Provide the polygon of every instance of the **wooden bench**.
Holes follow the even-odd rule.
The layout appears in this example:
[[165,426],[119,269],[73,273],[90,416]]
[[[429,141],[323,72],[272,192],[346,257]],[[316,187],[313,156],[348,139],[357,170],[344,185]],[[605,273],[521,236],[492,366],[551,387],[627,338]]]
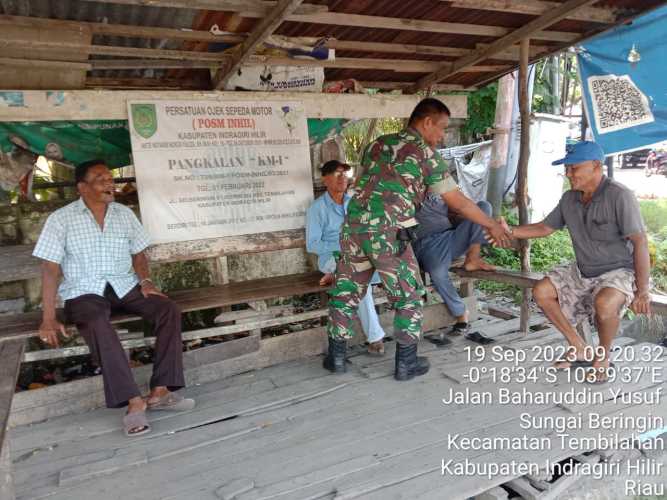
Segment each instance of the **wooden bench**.
[[[503,269],[497,269],[494,271],[467,271],[462,268],[451,269],[457,275],[463,278],[478,279],[498,282],[517,286],[521,288],[532,288],[544,277],[544,273],[532,272],[526,272]],[[654,314],[667,315],[667,296],[661,295],[651,294],[651,307]]]
[[[186,369],[194,363],[227,361],[230,368],[223,370],[225,376],[255,368],[321,352],[326,344],[323,327],[297,332],[300,339],[283,339],[292,335],[261,341],[261,329],[323,318],[329,315],[325,307],[308,311],[293,311],[290,307],[282,306],[267,308],[263,301],[275,298],[325,292],[326,288],[319,286],[320,272],[300,274],[227,283],[210,287],[170,292],[169,296],[186,312],[246,304],[256,308],[223,312],[219,319],[225,322],[216,326],[182,332],[184,341],[241,334],[246,336],[184,353]],[[201,259],[304,247],[304,234],[302,230],[271,233],[160,245],[149,249],[151,263],[158,263]],[[38,334],[41,311],[20,314],[0,316],[0,342],[22,342]],[[40,261],[30,256],[33,247],[27,245],[16,247],[0,247],[0,262],[20,262],[6,275],[0,271],[0,281],[8,281],[5,276],[15,280],[39,277]],[[24,362],[85,354],[89,352],[86,344],[71,347],[23,352],[20,357]],[[427,321],[429,330],[439,328],[452,322],[441,303],[439,308],[431,309]],[[154,337],[135,336],[122,340],[123,347],[127,349],[154,345]],[[115,315],[111,321],[118,325],[141,319],[131,315]],[[58,391],[58,385],[41,390],[18,393],[19,400],[28,399],[38,392]],[[257,364],[234,363],[234,358],[241,359],[257,353]],[[264,343],[271,346],[271,355],[265,355],[260,352]],[[24,418],[39,419],[37,411],[34,417],[21,414],[20,423],[29,423]],[[386,296],[376,297],[376,303],[386,303]],[[10,407],[12,397],[9,393],[9,400],[5,400],[5,406]],[[13,364],[15,370],[11,375],[17,377],[18,364]],[[469,296],[466,300],[473,307],[474,297]],[[387,323],[391,319],[385,314],[383,321]],[[40,418],[48,418],[51,414],[43,413]]]
[[[186,370],[193,365],[224,363],[230,366],[219,373],[224,376],[322,352],[326,344],[324,327],[296,333],[261,342],[261,328],[288,324],[327,316],[326,308],[294,314],[283,307],[276,307],[271,310],[250,311],[246,310],[225,312],[221,316],[222,321],[234,323],[183,332],[183,341],[250,332],[247,336],[185,353],[184,360]],[[0,456],[0,493],[5,494],[4,487],[11,488],[11,462],[9,458],[9,442],[4,439],[10,416],[16,383],[22,361],[34,361],[59,356],[88,354],[88,347],[84,345],[55,350],[47,349],[24,353],[26,339],[37,336],[42,312],[35,312],[0,316]],[[325,288],[319,285],[321,272],[307,273],[229,283],[203,288],[170,292],[169,297],[185,312],[245,304],[253,304],[274,298],[325,292]],[[151,262],[165,262],[216,257],[254,251],[277,250],[303,246],[303,230],[290,235],[255,235],[210,241],[186,242],[182,245],[171,244],[151,249]],[[36,278],[40,276],[40,261],[31,256],[32,246],[23,245],[15,247],[0,247],[0,262],[7,271],[0,275],[0,282],[15,281]],[[54,411],[31,408],[26,401],[20,401],[16,424],[33,422],[65,413],[62,408]],[[452,321],[441,303],[439,308],[431,308],[425,319],[425,330],[439,328]],[[153,345],[156,338],[139,336],[121,341],[126,349]],[[84,399],[83,406],[68,406],[63,402],[63,409],[85,410],[94,398],[70,389],[66,397]],[[475,309],[471,286],[464,280],[462,292],[469,307]],[[139,320],[137,315],[114,315],[111,322],[118,324]],[[19,392],[18,400],[27,399],[35,393],[49,390]],[[57,391],[66,383],[49,387]],[[375,303],[386,302],[386,298],[380,297]],[[144,370],[144,385],[149,371]],[[59,399],[59,394],[52,394],[51,399]],[[266,353],[260,352],[264,343]],[[57,312],[62,320],[62,309]],[[12,498],[9,491],[5,496]]]
[[[170,292],[169,296],[180,308],[182,313],[247,303],[275,298],[312,293],[317,293],[327,289],[318,285],[322,274],[318,272],[236,282],[217,286]],[[42,315],[40,311],[21,314],[0,316],[0,339],[24,339],[38,335],[38,330]],[[112,323],[117,324],[140,320],[140,316],[132,315],[114,315],[111,319]],[[200,332],[200,337],[220,335],[219,327],[195,331]],[[60,319],[64,321],[63,312],[59,308],[57,312]]]

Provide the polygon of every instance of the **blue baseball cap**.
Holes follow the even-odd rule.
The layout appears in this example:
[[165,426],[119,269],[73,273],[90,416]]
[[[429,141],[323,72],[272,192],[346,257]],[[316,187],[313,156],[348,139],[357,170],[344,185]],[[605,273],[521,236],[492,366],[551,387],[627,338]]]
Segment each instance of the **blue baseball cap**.
[[603,150],[597,143],[590,141],[582,141],[577,143],[566,146],[566,156],[563,158],[552,162],[552,165],[558,165],[563,164],[570,165],[588,161],[597,160],[604,163],[605,157]]

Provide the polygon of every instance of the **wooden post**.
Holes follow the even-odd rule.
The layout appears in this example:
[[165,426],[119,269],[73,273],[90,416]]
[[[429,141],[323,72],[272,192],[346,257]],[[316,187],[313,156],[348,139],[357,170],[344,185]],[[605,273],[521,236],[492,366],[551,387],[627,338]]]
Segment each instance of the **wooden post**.
[[503,190],[504,192],[509,143],[509,136],[515,92],[515,75],[511,73],[501,78],[498,85],[492,146],[490,162],[490,174],[487,198],[493,208],[493,217],[501,216]]
[[[519,105],[521,121],[521,135],[520,154],[518,164],[518,181],[516,197],[519,213],[519,225],[529,224],[527,181],[529,155],[530,125],[530,110],[528,94],[528,70],[529,48],[529,38],[523,38],[520,43],[519,91]],[[531,297],[531,289],[524,288],[522,294],[520,325],[521,332],[527,334],[528,330],[530,310],[529,305]],[[530,240],[520,240],[521,271],[530,271]]]
[[13,468],[10,456],[9,440],[6,436],[4,440],[0,445],[0,498],[3,500],[14,500],[15,496],[13,476]]

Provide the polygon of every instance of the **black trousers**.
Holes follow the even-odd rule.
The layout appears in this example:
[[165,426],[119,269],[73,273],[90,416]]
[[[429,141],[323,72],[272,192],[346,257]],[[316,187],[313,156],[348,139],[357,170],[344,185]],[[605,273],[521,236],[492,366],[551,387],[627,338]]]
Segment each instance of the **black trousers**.
[[93,294],[87,294],[65,301],[65,313],[67,321],[76,325],[87,344],[94,359],[98,362],[102,372],[106,404],[110,408],[117,408],[127,405],[128,400],[141,394],[132,374],[126,354],[110,321],[111,314],[121,312],[140,315],[143,319],[153,324],[156,338],[153,372],[150,382],[150,387],[165,386],[174,391],[184,387],[181,332],[181,314],[177,305],[169,299],[153,295],[146,298],[142,294],[138,285],[120,299],[111,286],[107,285],[103,297]]

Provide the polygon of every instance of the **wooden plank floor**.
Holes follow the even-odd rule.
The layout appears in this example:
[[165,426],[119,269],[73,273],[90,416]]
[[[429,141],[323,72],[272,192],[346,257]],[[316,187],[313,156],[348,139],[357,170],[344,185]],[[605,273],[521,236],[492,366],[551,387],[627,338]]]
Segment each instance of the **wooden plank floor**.
[[[322,370],[320,357],[296,361],[186,389],[185,394],[197,399],[197,409],[183,414],[150,414],[153,431],[145,436],[126,438],[120,428],[120,410],[96,410],[10,430],[16,499],[193,499],[279,500],[294,499],[464,499],[516,477],[502,474],[491,477],[442,475],[442,460],[477,463],[557,461],[589,449],[563,449],[554,428],[520,429],[520,415],[564,417],[595,412],[608,416],[667,415],[665,397],[655,406],[610,401],[609,387],[646,392],[664,384],[645,374],[628,385],[586,386],[605,394],[601,405],[511,404],[444,404],[442,400],[452,388],[495,391],[501,386],[533,392],[559,392],[577,388],[560,374],[556,382],[494,384],[488,377],[473,385],[462,377],[468,367],[491,369],[493,361],[467,362],[466,347],[476,345],[460,337],[444,348],[423,341],[419,347],[431,359],[432,369],[427,375],[401,384],[392,379],[394,344],[388,343],[385,358],[368,357],[361,346],[352,347],[348,373],[336,376]],[[467,437],[526,436],[548,440],[550,449],[522,450],[465,450],[448,448],[449,434]],[[561,337],[550,328],[524,336],[511,331],[498,335],[495,347],[505,352],[529,351],[532,346],[558,345]],[[502,331],[501,321],[485,316],[474,324],[479,331]],[[624,362],[616,365],[667,367],[667,355],[652,363]],[[593,436],[599,433],[586,425],[569,433],[575,437]],[[629,437],[633,430],[618,430],[619,437]],[[638,353],[643,345],[629,345]],[[541,365],[532,361],[525,367]]]

